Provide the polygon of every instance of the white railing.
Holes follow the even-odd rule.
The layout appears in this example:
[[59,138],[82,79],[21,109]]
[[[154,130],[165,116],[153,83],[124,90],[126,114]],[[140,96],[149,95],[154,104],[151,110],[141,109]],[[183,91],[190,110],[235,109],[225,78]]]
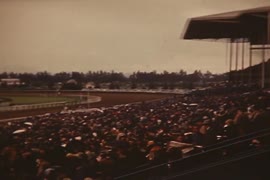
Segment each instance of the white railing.
[[0,107],[0,112],[11,111],[29,110],[45,108],[61,107],[66,106],[80,105],[85,104],[99,102],[101,101],[101,97],[95,96],[89,96],[86,101],[82,101],[66,102],[64,101],[60,102],[44,103],[36,104],[22,105],[18,105],[10,106]]
[[173,90],[167,89],[168,90],[161,89],[157,89],[153,90],[149,89],[84,89],[80,91],[83,92],[111,92],[128,93],[150,93],[173,94],[187,94],[191,92],[193,90],[187,89],[171,89]]
[[[58,102],[48,103],[36,104],[22,105],[18,105],[10,106],[0,107],[0,112],[9,111],[28,110],[45,108],[60,107],[66,106],[79,105],[91,103],[99,102],[101,101],[101,97],[96,96],[92,96],[82,95],[87,97],[89,98],[85,101],[73,102]],[[186,94],[192,91],[190,90],[182,89],[166,90],[158,89],[154,90],[138,89],[91,89],[92,90],[86,89],[88,90],[72,91],[63,91],[66,92],[109,92],[128,93],[158,93],[177,94]],[[32,91],[30,92],[34,92],[36,91]]]

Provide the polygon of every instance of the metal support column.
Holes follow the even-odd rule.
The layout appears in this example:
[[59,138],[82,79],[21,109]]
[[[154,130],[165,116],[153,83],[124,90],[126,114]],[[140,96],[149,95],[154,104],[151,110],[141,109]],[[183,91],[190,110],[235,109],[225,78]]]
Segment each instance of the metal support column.
[[242,82],[244,82],[245,78],[244,66],[245,54],[245,41],[243,37],[242,42],[242,69],[241,67],[242,71]]
[[[267,30],[267,43],[265,44],[269,45],[270,43],[270,11],[268,12],[267,23],[268,23]],[[270,77],[269,77],[270,72],[269,72],[270,70],[269,63],[270,65],[269,60],[269,59],[268,60],[266,64],[267,64],[267,71],[266,73],[268,76],[266,76],[266,84],[269,88],[270,81]],[[269,52],[269,50],[266,51]],[[270,57],[267,57],[268,59]]]
[[262,48],[262,64],[261,79],[261,88],[264,88],[265,86],[265,46],[263,43]]
[[229,62],[229,80],[231,83],[232,79],[232,72],[231,74],[232,69],[232,65],[233,51],[233,47],[232,38],[230,41],[230,55],[229,59],[230,57]]
[[252,67],[251,69],[252,63],[252,46],[250,42],[249,47],[250,45],[249,50],[249,85],[253,84],[252,83]]
[[235,53],[236,53],[235,58],[235,70],[237,73],[238,69],[238,44],[240,43],[236,42]]
[[235,81],[238,82],[239,81],[238,66],[238,55],[239,57],[238,53],[239,47],[238,45],[239,45],[238,41],[236,41],[235,48]]
[[267,44],[270,44],[270,12],[268,12],[268,16],[267,21],[268,21],[267,34],[267,40],[268,38]]

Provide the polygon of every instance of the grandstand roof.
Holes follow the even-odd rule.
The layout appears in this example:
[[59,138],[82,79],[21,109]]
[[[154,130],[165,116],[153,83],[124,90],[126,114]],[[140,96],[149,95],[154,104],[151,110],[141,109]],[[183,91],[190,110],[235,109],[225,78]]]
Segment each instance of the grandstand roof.
[[270,18],[270,6],[266,6],[268,7],[263,7],[244,10],[230,12],[191,18],[187,22],[186,27],[182,38],[185,39],[231,39],[235,40],[244,38],[250,42],[255,45],[264,44],[270,44],[269,40],[266,39],[270,39],[267,35],[270,28],[269,22]]

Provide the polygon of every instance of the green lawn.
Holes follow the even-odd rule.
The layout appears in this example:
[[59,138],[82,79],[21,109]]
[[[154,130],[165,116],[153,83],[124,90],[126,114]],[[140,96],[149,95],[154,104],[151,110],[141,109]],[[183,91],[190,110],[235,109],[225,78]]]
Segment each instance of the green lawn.
[[27,104],[38,104],[42,103],[59,102],[66,102],[79,101],[80,99],[80,97],[73,97],[55,96],[0,96],[2,97],[12,99],[11,103],[14,104],[18,105]]

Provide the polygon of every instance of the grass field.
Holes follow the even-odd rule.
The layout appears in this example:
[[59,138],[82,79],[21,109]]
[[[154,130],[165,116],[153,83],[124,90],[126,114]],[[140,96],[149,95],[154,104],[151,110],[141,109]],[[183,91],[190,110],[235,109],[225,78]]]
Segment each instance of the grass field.
[[[166,94],[160,94],[138,93],[101,93],[95,92],[88,94],[91,96],[97,96],[102,98],[101,102],[94,103],[89,106],[91,108],[106,107],[121,104],[123,104],[135,102],[139,102],[152,100],[164,98],[171,96],[172,95]],[[58,112],[64,108],[62,107],[56,107],[52,108],[48,108],[32,110],[18,111],[10,113],[11,112],[1,112],[0,115],[0,120],[3,119],[19,117],[31,116],[40,114],[44,114],[50,112]],[[16,95],[16,98],[20,97],[34,97],[38,99],[48,98],[46,99],[47,103],[50,97],[51,98],[67,98],[69,99],[80,98],[81,93],[77,93],[62,93],[63,96],[58,97],[54,97],[50,96],[46,97],[44,92],[43,96],[39,93],[0,93],[1,98],[2,97],[15,97]],[[82,95],[87,96],[87,92]],[[59,101],[59,99],[54,99],[54,101]],[[30,102],[29,98],[26,101]],[[38,104],[42,101],[39,100]],[[69,97],[69,96],[73,96],[73,97]],[[24,102],[25,104],[25,99]]]
[[43,103],[60,102],[69,102],[76,101],[80,99],[80,97],[73,97],[55,96],[42,96],[34,95],[36,96],[30,95],[25,96],[21,95],[14,95],[12,96],[0,96],[3,98],[8,98],[12,100],[11,103],[12,104],[16,105],[29,104],[39,104]]

